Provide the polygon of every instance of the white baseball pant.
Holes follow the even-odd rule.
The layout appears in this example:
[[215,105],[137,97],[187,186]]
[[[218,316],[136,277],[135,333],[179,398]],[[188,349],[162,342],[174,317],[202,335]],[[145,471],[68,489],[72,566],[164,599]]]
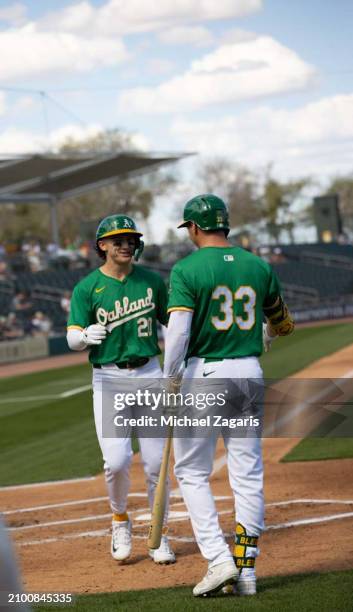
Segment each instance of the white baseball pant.
[[[208,560],[210,567],[232,559],[232,554],[226,542],[219,523],[217,512],[209,481],[212,470],[218,435],[216,429],[212,428],[210,436],[199,438],[174,438],[175,473],[190,516],[196,540],[203,556]],[[226,449],[229,480],[235,499],[235,513],[236,521],[242,524],[251,536],[258,536],[262,532],[264,525],[263,470],[261,437],[252,436],[247,438],[235,437],[226,437],[224,441]],[[183,379],[202,379],[202,386],[204,391],[212,389],[212,378],[223,379],[230,379],[239,386],[246,385],[246,379],[254,379],[262,386],[263,374],[257,357],[238,358],[205,363],[203,358],[190,358]],[[203,373],[207,373],[207,378],[203,378]],[[251,554],[258,553],[253,549]]]

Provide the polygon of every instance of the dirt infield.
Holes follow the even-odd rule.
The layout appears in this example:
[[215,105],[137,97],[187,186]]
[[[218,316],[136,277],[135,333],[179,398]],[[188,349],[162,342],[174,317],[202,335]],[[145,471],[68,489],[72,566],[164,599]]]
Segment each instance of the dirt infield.
[[87,363],[87,352],[85,351],[78,353],[73,353],[52,357],[48,357],[31,361],[1,365],[0,368],[0,378],[4,378],[23,375],[36,372],[40,372],[53,369],[57,369],[72,365],[77,365]]
[[[28,591],[63,591],[79,593],[136,589],[191,584],[200,579],[206,568],[195,544],[186,510],[174,480],[171,501],[170,536],[179,560],[174,566],[158,567],[147,557],[146,536],[149,519],[142,468],[137,455],[133,460],[129,509],[134,525],[134,544],[133,553],[129,561],[122,565],[114,561],[109,554],[109,537],[110,517],[103,476],[71,482],[12,487],[0,490],[3,510],[17,547],[24,575],[25,585]],[[258,576],[279,575],[300,572],[353,568],[353,499],[352,480],[353,460],[294,463],[279,463],[279,459],[297,443],[297,439],[264,439],[266,514],[267,530],[261,540],[261,554],[257,562]],[[224,452],[220,444],[217,453],[216,470],[211,480],[223,528],[230,537],[234,528],[234,508],[224,460]],[[299,374],[304,378],[352,377],[353,345],[313,364]]]

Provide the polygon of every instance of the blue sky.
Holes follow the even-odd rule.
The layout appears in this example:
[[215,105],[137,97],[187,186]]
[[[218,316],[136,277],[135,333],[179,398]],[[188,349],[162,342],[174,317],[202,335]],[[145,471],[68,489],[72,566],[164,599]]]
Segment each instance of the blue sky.
[[[274,174],[281,178],[294,177],[310,174],[323,184],[333,175],[353,172],[353,62],[352,43],[353,3],[349,0],[333,2],[314,0],[162,0],[95,0],[45,0],[8,2],[0,0],[0,153],[17,153],[57,148],[68,137],[81,138],[106,128],[119,127],[130,132],[141,147],[156,151],[194,151],[199,154],[197,160],[217,156],[224,156],[256,170],[272,162]],[[196,188],[189,185],[191,173],[190,166],[181,193]],[[52,98],[42,98],[38,91],[43,91]]]

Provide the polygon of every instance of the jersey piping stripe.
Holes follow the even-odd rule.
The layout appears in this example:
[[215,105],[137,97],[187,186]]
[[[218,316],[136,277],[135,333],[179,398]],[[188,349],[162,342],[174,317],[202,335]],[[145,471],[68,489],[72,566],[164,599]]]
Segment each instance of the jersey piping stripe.
[[189,307],[175,306],[177,307],[172,307],[167,310],[168,313],[175,311],[181,311],[194,312],[194,309]]
[[71,325],[67,327],[68,330],[73,329],[77,329],[83,331],[84,328],[78,325]]

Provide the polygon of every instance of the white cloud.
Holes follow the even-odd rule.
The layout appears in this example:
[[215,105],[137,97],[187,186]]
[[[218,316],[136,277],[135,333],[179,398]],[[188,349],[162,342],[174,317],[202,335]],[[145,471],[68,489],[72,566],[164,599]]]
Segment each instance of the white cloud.
[[256,39],[257,35],[256,33],[243,30],[236,28],[225,31],[221,38],[221,42],[224,44],[228,44],[246,42],[252,41]]
[[161,42],[167,45],[185,45],[198,47],[207,46],[214,42],[214,37],[211,31],[202,26],[181,26],[168,29],[160,32],[158,38]]
[[5,113],[7,109],[6,104],[6,97],[4,93],[0,92],[0,115],[6,114]]
[[63,32],[38,32],[35,25],[31,23],[21,28],[0,32],[0,55],[3,59],[0,65],[0,79],[7,80],[44,74],[57,71],[66,73],[85,72],[101,67],[114,65],[126,59],[127,54],[123,44],[119,39],[109,39],[102,37],[86,38]]
[[[0,80],[12,80],[58,72],[63,73],[75,73],[88,72],[99,67],[114,66],[127,59],[127,52],[120,36],[124,34],[163,30],[202,20],[214,20],[241,16],[260,9],[262,5],[262,0],[220,0],[216,3],[211,0],[164,0],[160,3],[150,0],[129,0],[109,0],[99,6],[84,0],[47,14],[36,21],[26,21],[27,7],[21,3],[8,4],[0,9],[0,21],[10,23],[12,27],[0,31],[0,55],[2,59],[0,70]],[[206,38],[207,32],[206,28],[196,27],[194,31],[195,36]],[[178,34],[187,35],[185,31]]]
[[91,137],[102,131],[102,126],[96,124],[93,124],[83,127],[75,125],[67,125],[52,131],[48,136],[36,133],[29,130],[22,130],[12,127],[0,132],[0,154],[9,154],[32,153],[50,151],[57,151],[68,138],[79,140]]
[[[27,130],[21,130],[14,128],[8,128],[0,133],[0,154],[25,154],[50,151],[56,152],[69,140],[80,142],[94,137],[104,131],[104,127],[96,122],[85,126],[80,126],[76,124],[67,124],[51,131],[48,135],[40,134]],[[129,134],[133,146],[143,151],[148,151],[151,147],[146,137],[138,132]]]
[[83,1],[56,12],[49,13],[41,20],[41,24],[44,29],[50,28],[73,32],[93,31],[108,34],[116,33],[125,34],[140,32],[157,31],[166,27],[208,20],[227,19],[241,17],[261,9],[263,0],[164,0],[160,3],[153,0],[129,0],[110,0],[98,7],[87,1]]
[[181,118],[174,121],[172,131],[180,147],[207,155],[224,155],[252,167],[274,162],[276,171],[284,176],[292,176],[311,173],[321,175],[352,170],[353,166],[353,152],[350,147],[353,136],[353,94],[325,98],[293,110],[275,109],[268,107],[259,107],[234,116],[227,116],[221,119],[212,121],[191,121]]
[[296,53],[268,36],[260,36],[255,39],[242,41],[222,46],[198,60],[194,61],[188,71],[165,82],[154,88],[142,87],[125,90],[119,97],[118,104],[121,111],[148,113],[191,111],[213,104],[227,103],[301,89],[309,85],[314,75],[314,69],[303,61]]
[[25,130],[21,130],[11,127],[0,132],[0,155],[27,153],[36,152],[42,149],[43,147],[37,144],[42,140],[39,136],[31,132]]
[[5,22],[11,25],[19,25],[23,23],[26,19],[27,9],[25,5],[21,3],[13,3],[2,7],[0,7],[0,22]]
[[81,142],[87,139],[93,138],[102,132],[102,126],[95,123],[83,126],[75,124],[67,124],[50,132],[49,136],[43,144],[42,146],[53,151],[57,151],[61,147],[69,140],[74,141]]
[[175,64],[171,61],[167,59],[156,57],[158,58],[150,58],[144,66],[144,72],[148,71],[147,72],[152,75],[161,75],[172,72],[174,68]]

